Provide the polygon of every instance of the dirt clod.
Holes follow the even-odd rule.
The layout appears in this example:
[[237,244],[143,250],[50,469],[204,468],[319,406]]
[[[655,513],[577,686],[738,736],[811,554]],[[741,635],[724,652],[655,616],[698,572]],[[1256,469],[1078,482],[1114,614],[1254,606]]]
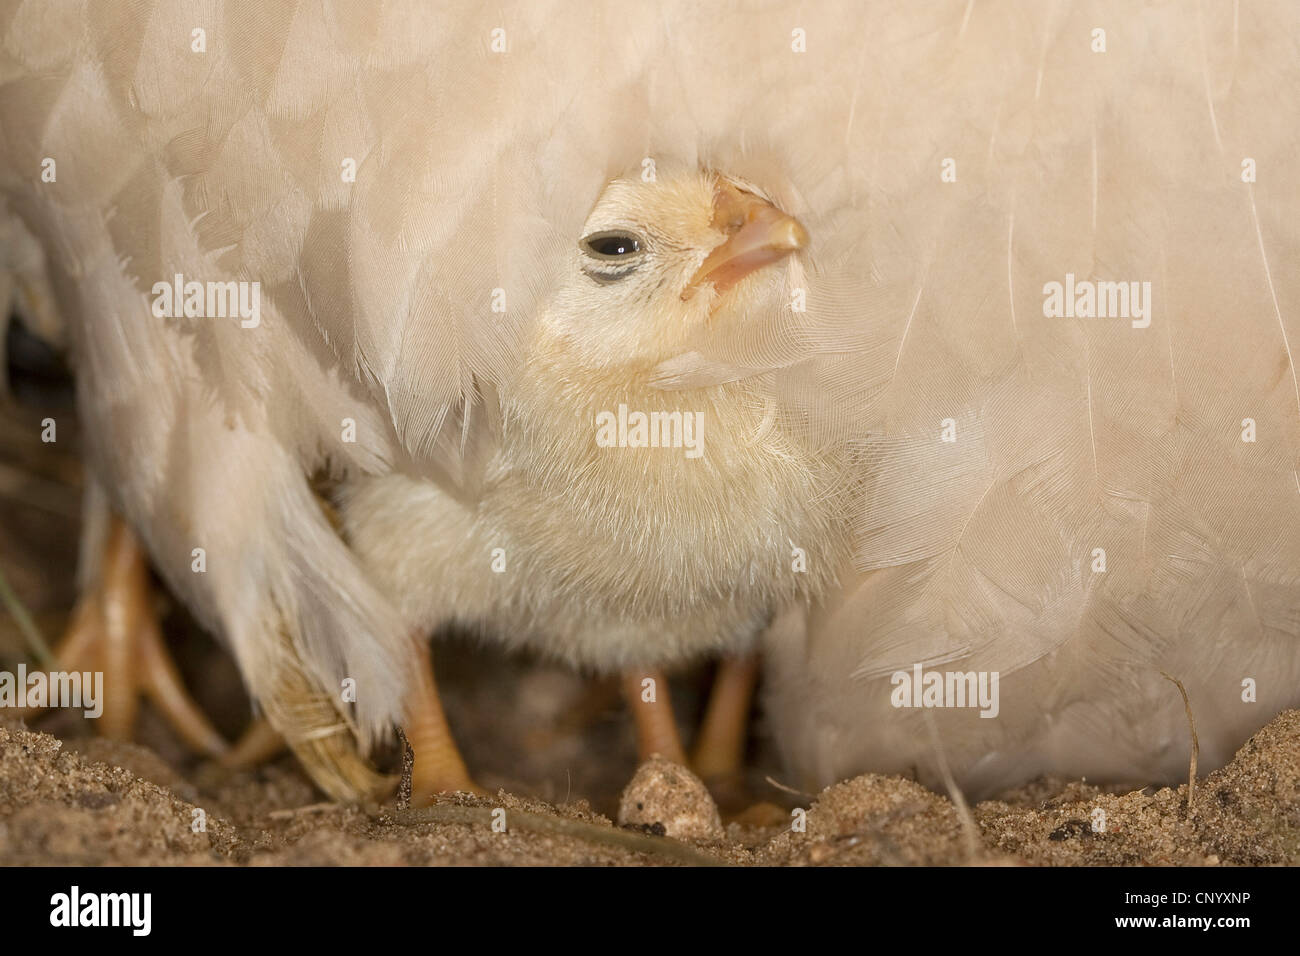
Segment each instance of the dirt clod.
[[618,822],[622,827],[635,826],[682,841],[720,842],[725,836],[717,806],[704,783],[691,771],[660,757],[652,757],[641,765],[623,792],[618,813]]

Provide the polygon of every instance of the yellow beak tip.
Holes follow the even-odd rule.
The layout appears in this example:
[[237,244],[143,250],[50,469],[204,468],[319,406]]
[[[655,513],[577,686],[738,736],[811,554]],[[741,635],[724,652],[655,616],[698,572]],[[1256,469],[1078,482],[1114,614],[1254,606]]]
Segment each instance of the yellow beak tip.
[[781,248],[793,251],[805,248],[810,240],[808,232],[798,220],[791,217],[784,221],[778,233],[774,238],[774,244]]

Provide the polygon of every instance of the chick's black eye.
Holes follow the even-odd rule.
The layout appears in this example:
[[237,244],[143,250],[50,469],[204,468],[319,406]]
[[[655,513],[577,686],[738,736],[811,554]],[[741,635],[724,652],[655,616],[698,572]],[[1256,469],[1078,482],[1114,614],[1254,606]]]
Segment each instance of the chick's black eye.
[[636,236],[625,233],[610,232],[594,234],[585,238],[582,242],[583,249],[594,258],[612,260],[629,258],[640,251],[641,247],[640,241]]
[[598,238],[590,242],[588,247],[599,255],[613,257],[624,256],[639,250],[639,244],[633,237],[611,237]]

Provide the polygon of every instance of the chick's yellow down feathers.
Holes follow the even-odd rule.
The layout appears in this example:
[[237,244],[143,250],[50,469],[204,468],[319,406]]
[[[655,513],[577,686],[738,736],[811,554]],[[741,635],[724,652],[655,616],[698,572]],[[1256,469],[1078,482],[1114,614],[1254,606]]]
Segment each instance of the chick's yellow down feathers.
[[[771,204],[711,172],[661,170],[655,182],[618,180],[605,190],[581,231],[584,236],[627,236],[638,251],[601,260],[574,246],[515,375],[500,388],[500,443],[471,502],[428,482],[398,474],[352,482],[343,512],[350,542],[376,580],[385,582],[413,630],[422,633],[452,619],[483,625],[487,634],[592,668],[660,667],[708,652],[746,651],[775,610],[819,592],[848,550],[842,522],[847,458],[817,452],[771,422],[773,410],[762,389],[745,380],[670,391],[656,385],[659,366],[689,349],[704,330],[725,337],[763,308],[778,308],[788,295],[783,267],[753,268],[760,243],[775,263],[791,250],[772,240],[774,230],[801,228]],[[654,422],[642,441],[602,446],[598,433],[602,415],[615,420],[619,408]],[[752,270],[719,292],[716,249]],[[791,541],[804,543],[813,572],[791,573]],[[725,222],[737,201],[753,207],[750,226]]]

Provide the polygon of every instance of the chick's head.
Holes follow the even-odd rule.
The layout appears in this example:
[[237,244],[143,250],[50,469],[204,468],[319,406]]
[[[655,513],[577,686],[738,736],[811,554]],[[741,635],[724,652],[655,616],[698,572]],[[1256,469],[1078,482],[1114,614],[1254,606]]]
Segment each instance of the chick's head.
[[724,332],[729,323],[743,322],[753,310],[773,307],[783,300],[783,270],[774,267],[809,243],[806,229],[751,184],[712,171],[695,169],[661,174],[654,182],[623,178],[609,182],[596,203],[573,250],[545,321],[548,333],[562,340],[569,354],[594,367],[609,367],[612,358],[619,364],[652,366],[686,351],[703,326]]

